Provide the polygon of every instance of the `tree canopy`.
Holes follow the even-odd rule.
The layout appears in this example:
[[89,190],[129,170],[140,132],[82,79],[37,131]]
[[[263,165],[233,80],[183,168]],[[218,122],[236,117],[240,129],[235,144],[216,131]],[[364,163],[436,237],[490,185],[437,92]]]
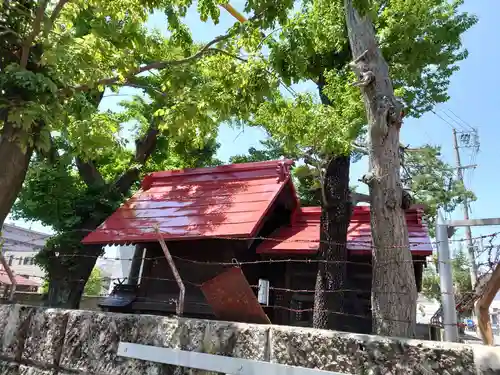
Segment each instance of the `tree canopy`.
[[[455,299],[457,303],[462,296],[472,292],[472,288],[470,274],[470,267],[465,249],[461,245],[454,254],[451,261]],[[441,295],[439,269],[438,259],[434,255],[432,263],[428,265],[423,274],[422,285],[422,293],[425,297],[435,301],[441,303]],[[472,311],[465,311],[464,314],[468,314]]]
[[[60,2],[54,8],[46,2],[33,3],[27,11],[22,3],[4,4],[6,15],[24,13],[25,29],[14,16],[3,19],[1,26],[12,38],[3,44],[6,69],[0,73],[0,88],[7,93],[4,109],[13,136],[0,138],[7,143],[1,150],[14,149],[15,153],[7,153],[15,159],[10,165],[18,165],[17,169],[0,171],[0,185],[13,194],[0,203],[8,210],[24,179],[24,188],[14,208],[15,217],[40,221],[58,231],[37,258],[52,279],[59,274],[61,289],[70,276],[83,281],[89,276],[101,248],[82,248],[81,239],[114,211],[127,195],[137,187],[141,177],[150,170],[207,166],[221,163],[213,157],[218,146],[215,141],[218,127],[223,121],[246,120],[264,100],[276,96],[277,80],[266,71],[263,61],[248,62],[234,57],[238,34],[245,31],[241,24],[203,46],[194,42],[187,27],[181,21],[190,3],[165,1],[143,2],[125,0],[111,5],[102,1],[84,2]],[[124,85],[142,90],[142,95],[121,103],[122,111],[98,111],[102,98],[115,93]],[[167,16],[170,35],[166,37],[143,26],[153,10],[163,10]],[[87,261],[63,255],[83,253],[92,254]],[[74,301],[78,300],[78,288],[67,285],[66,292],[74,295]],[[30,57],[30,64],[15,54],[20,49]],[[24,146],[13,141],[22,136],[29,138]],[[37,41],[38,55],[28,47]],[[28,163],[34,150],[36,154],[28,170]],[[202,18],[210,10],[200,7]],[[25,126],[21,135],[16,124]],[[217,17],[212,8],[211,17]]]
[[[123,0],[111,3],[98,0],[89,2],[61,0],[57,2],[18,1],[4,2],[0,5],[1,65],[0,77],[2,133],[0,144],[0,152],[8,167],[0,171],[0,185],[7,193],[0,196],[0,222],[4,220],[19,192],[33,152],[51,153],[55,133],[70,144],[71,152],[84,161],[116,146],[116,135],[120,122],[111,116],[96,111],[105,89],[115,91],[124,86],[143,88],[156,99],[157,106],[154,113],[159,133],[169,127],[169,138],[201,146],[206,137],[215,131],[223,117],[247,118],[253,107],[269,96],[277,84],[259,61],[248,64],[233,56],[237,45],[234,37],[245,32],[246,25],[237,25],[223,35],[202,46],[194,42],[189,30],[182,20],[192,2],[162,0],[152,1]],[[145,23],[153,11],[163,11],[168,19],[169,38],[146,28]],[[205,20],[210,15],[216,21],[219,10],[215,4],[204,3],[199,9],[201,18]],[[266,22],[262,16],[256,16],[255,21]]]
[[475,195],[464,187],[463,183],[456,178],[456,169],[452,166],[442,160],[440,152],[440,147],[427,144],[411,151],[406,151],[403,147],[403,153],[401,173],[404,187],[412,192],[415,202],[424,206],[425,212],[425,217],[430,234],[434,237],[436,219],[438,210],[441,209],[447,212],[453,212],[464,200],[471,201],[475,200]]
[[[357,139],[366,122],[359,90],[351,84],[357,79],[347,66],[351,58],[345,27],[343,1],[303,1],[299,9],[280,9],[288,15],[275,21],[281,25],[272,31],[266,40],[269,50],[269,62],[272,68],[286,84],[310,80],[316,83],[330,105],[326,107],[319,105],[313,94],[301,94],[289,99],[280,98],[265,104],[256,114],[254,122],[263,125],[274,138],[280,140],[291,152],[303,147],[313,147],[318,151],[343,153],[352,151],[352,142]],[[387,59],[396,93],[404,104],[406,116],[419,116],[429,110],[436,104],[448,100],[447,90],[451,74],[458,69],[458,63],[467,57],[467,52],[462,46],[460,38],[463,32],[470,28],[476,21],[475,17],[460,11],[461,1],[399,1],[372,1],[368,10],[373,19],[382,53]]]

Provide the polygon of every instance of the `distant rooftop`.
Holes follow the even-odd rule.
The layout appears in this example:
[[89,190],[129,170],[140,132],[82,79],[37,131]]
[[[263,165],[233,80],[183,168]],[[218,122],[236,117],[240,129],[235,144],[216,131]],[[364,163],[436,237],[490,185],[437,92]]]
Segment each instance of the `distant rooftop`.
[[5,223],[3,226],[3,231],[10,231],[8,230],[15,231],[19,231],[31,234],[34,234],[39,236],[42,237],[42,236],[46,238],[51,236],[51,234],[49,234],[34,230],[26,228],[10,223]]

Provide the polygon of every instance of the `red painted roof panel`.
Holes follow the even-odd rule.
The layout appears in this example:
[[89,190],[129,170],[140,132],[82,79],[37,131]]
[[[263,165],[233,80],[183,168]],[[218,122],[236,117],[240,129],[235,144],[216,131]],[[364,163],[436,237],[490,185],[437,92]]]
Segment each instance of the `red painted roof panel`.
[[[40,283],[34,280],[32,280],[22,276],[14,274],[14,277],[17,283],[17,285],[22,286],[40,286]],[[7,273],[1,265],[0,268],[0,284],[9,285],[11,285],[11,282]]]
[[287,160],[229,165],[213,168],[205,168],[177,171],[157,172],[146,176],[142,183],[143,190],[139,191],[93,232],[83,239],[84,244],[106,244],[157,241],[156,228],[158,227],[163,237],[170,240],[192,239],[203,237],[252,237],[264,217],[281,190],[289,180],[289,168],[292,162]]
[[[289,226],[278,229],[272,236],[273,240],[265,241],[258,247],[257,252],[263,254],[281,254],[285,255],[300,254],[312,254],[316,253],[319,247],[320,229],[320,223],[321,207],[305,207],[300,209],[293,223]],[[371,252],[372,247],[372,243],[370,223],[370,208],[367,206],[357,206],[354,210],[348,232],[348,249],[352,252],[358,252],[362,253]],[[421,223],[421,211],[416,209],[409,209],[406,214],[411,250],[413,254],[426,256],[432,254],[432,248],[426,227]]]

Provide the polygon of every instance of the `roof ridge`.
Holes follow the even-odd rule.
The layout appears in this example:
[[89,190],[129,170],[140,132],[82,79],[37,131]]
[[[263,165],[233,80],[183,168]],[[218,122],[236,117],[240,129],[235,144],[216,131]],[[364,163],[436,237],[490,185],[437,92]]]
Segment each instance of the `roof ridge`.
[[42,232],[35,230],[30,229],[19,226],[15,224],[9,223],[4,223],[2,229],[3,231],[5,228],[9,228],[13,229],[18,230],[29,233],[42,235],[45,236],[50,237],[53,235],[51,234]]
[[279,159],[277,160],[263,161],[259,162],[237,163],[213,167],[191,168],[153,172],[146,175],[141,184],[143,189],[146,190],[151,186],[154,180],[166,178],[187,177],[185,176],[205,175],[219,173],[226,173],[248,171],[254,171],[264,169],[275,169],[277,177],[283,174],[281,166],[285,165],[288,168],[294,164],[294,161],[289,159]]
[[289,165],[290,165],[294,162],[289,159],[262,161],[258,162],[238,163],[229,164],[213,167],[191,168],[179,169],[153,172],[148,175],[158,178],[171,177],[194,175],[212,173],[226,173],[234,171],[253,170],[264,169],[276,167],[277,164],[284,162]]

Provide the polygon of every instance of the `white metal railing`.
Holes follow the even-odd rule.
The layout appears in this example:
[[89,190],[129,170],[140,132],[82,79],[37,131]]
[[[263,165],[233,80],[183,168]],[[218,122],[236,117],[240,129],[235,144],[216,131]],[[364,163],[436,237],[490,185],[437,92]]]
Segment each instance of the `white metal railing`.
[[117,355],[124,357],[196,369],[200,370],[209,371],[231,375],[349,375],[343,373],[285,365],[274,363],[216,355],[152,346],[124,342],[120,342]]

